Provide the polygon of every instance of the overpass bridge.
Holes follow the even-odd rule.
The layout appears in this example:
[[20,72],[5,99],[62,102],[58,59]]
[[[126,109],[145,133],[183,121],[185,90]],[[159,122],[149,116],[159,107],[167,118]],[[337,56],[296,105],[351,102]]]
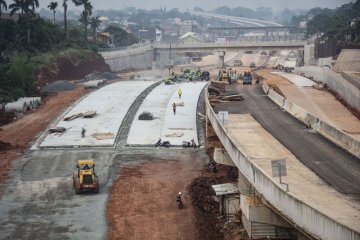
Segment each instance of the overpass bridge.
[[291,49],[298,50],[303,49],[307,41],[300,39],[289,39],[286,41],[263,41],[254,37],[253,41],[249,40],[245,41],[232,41],[224,43],[209,42],[197,43],[181,43],[167,44],[161,43],[154,45],[155,51],[162,51],[171,49],[178,52],[207,52],[228,51],[251,50],[260,50],[258,49],[269,50]]
[[195,43],[171,43],[173,44],[160,43],[132,48],[131,47],[124,49],[112,49],[104,50],[100,53],[110,67],[111,70],[115,72],[127,69],[137,69],[152,68],[155,63],[165,63],[169,62],[170,58],[174,58],[179,55],[183,55],[187,53],[216,53],[219,51],[231,51],[250,50],[254,51],[261,50],[275,51],[284,49],[293,50],[303,50],[306,43],[306,41],[301,39],[295,40],[289,39],[286,41],[261,41],[254,38],[253,41],[248,40],[244,41],[233,41],[222,44],[222,43],[209,42]]

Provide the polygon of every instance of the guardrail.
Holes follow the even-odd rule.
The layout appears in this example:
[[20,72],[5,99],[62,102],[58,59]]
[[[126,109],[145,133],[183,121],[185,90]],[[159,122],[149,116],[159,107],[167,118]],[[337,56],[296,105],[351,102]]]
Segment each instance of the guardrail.
[[339,146],[352,154],[358,158],[360,158],[360,141],[359,141],[348,134],[340,130],[328,123],[320,119],[299,106],[286,99],[277,93],[272,89],[264,82],[262,86],[265,93],[278,105],[284,109],[289,113],[301,121],[315,130],[323,136],[333,142]]
[[215,132],[233,161],[241,172],[256,189],[261,194],[265,197],[268,202],[300,228],[322,239],[333,240],[360,240],[360,234],[354,230],[346,226],[345,226],[302,201],[291,193],[284,190],[269,176],[261,169],[256,166],[236,145],[220,122],[217,116],[212,108],[208,99],[208,93],[206,88],[206,114],[210,121]]

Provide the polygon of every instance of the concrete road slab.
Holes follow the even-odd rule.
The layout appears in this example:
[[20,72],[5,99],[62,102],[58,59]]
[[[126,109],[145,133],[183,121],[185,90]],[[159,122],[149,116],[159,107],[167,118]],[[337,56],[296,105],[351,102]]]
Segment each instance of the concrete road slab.
[[[63,118],[53,126],[60,127],[65,127],[67,130],[63,133],[48,134],[40,144],[40,147],[60,147],[83,146],[111,146],[114,144],[116,136],[123,120],[135,99],[147,88],[157,81],[123,81],[108,85],[90,94],[70,109],[69,110],[64,117],[70,116],[88,111],[96,111],[97,114],[92,118],[77,118],[71,121],[64,121]],[[81,137],[81,131],[83,127],[87,130],[84,138]]]
[[[180,85],[179,84],[173,85],[166,85],[163,83],[155,88],[145,99],[137,112],[134,120],[131,126],[127,141],[127,145],[154,145],[161,136],[162,129],[164,121],[165,112],[171,97],[176,92]],[[139,115],[145,111],[149,112],[153,114],[154,118],[153,120],[138,120]]]
[[[173,94],[170,99],[166,108],[163,125],[161,133],[161,138],[164,140],[170,141],[171,145],[181,145],[183,141],[189,141],[193,138],[198,145],[198,140],[196,123],[197,113],[197,105],[199,96],[207,82],[188,82],[177,86],[182,89],[182,94],[181,99],[179,99],[177,89]],[[178,106],[176,109],[176,114],[173,113],[173,109],[172,104],[175,103],[184,103],[184,106]],[[169,136],[174,135],[174,138]],[[176,134],[179,137],[175,137]]]
[[310,87],[315,85],[317,84],[313,81],[309,79],[292,73],[278,72],[270,72],[273,74],[281,76],[287,79],[298,86],[303,87]]
[[[282,181],[289,184],[290,193],[295,195],[304,202],[328,216],[353,229],[360,231],[360,202],[351,200],[346,196],[336,191],[319,178],[318,176],[303,164],[284,146],[269,133],[249,114],[230,114],[227,127],[229,135],[234,141],[237,147],[271,178],[272,174],[271,161],[279,159],[286,159],[287,176],[282,178]],[[274,181],[279,182],[279,178],[274,178]],[[279,186],[284,186],[279,183]],[[328,206],[331,202],[331,207]]]

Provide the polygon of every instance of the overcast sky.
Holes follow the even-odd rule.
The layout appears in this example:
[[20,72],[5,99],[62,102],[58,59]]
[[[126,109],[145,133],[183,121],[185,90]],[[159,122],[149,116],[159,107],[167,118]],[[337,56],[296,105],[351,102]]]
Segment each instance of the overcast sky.
[[[122,9],[126,7],[133,7],[147,9],[160,9],[161,6],[165,6],[168,10],[172,8],[177,8],[183,11],[187,9],[191,9],[197,6],[202,8],[205,10],[212,10],[217,7],[225,5],[229,6],[231,8],[240,7],[245,7],[255,9],[259,7],[271,7],[275,12],[285,8],[296,9],[298,8],[303,9],[309,9],[315,7],[320,7],[335,8],[341,6],[342,4],[351,2],[356,0],[90,0],[95,10],[104,10],[111,9],[115,10]],[[40,7],[46,8],[49,2],[56,1],[56,0],[40,0]],[[69,8],[74,10],[74,5],[69,1]],[[62,0],[57,0],[59,3],[59,8],[62,4]]]

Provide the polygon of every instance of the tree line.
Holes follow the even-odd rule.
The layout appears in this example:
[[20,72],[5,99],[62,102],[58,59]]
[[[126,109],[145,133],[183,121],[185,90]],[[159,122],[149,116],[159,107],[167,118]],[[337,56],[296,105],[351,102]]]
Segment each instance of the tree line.
[[[84,56],[88,53],[87,48],[96,52],[99,45],[96,41],[96,35],[100,25],[100,21],[98,16],[92,17],[93,6],[89,0],[72,0],[75,6],[83,8],[80,18],[81,26],[75,21],[68,21],[67,16],[68,0],[63,0],[60,2],[51,2],[47,7],[53,12],[53,18],[51,21],[40,17],[35,11],[39,6],[39,0],[0,0],[0,16],[6,12],[13,18],[0,18],[0,103],[12,100],[25,95],[30,95],[37,91],[34,81],[36,77],[34,74],[39,66],[56,64],[58,57],[64,53],[71,54],[77,53],[77,56]],[[137,41],[134,36],[129,37],[127,33],[121,28],[114,28],[108,29],[118,38],[127,40],[114,42],[124,45],[131,45]],[[56,11],[62,5],[64,13],[64,18],[62,22],[55,22]],[[93,35],[93,41],[88,41],[88,29]]]

